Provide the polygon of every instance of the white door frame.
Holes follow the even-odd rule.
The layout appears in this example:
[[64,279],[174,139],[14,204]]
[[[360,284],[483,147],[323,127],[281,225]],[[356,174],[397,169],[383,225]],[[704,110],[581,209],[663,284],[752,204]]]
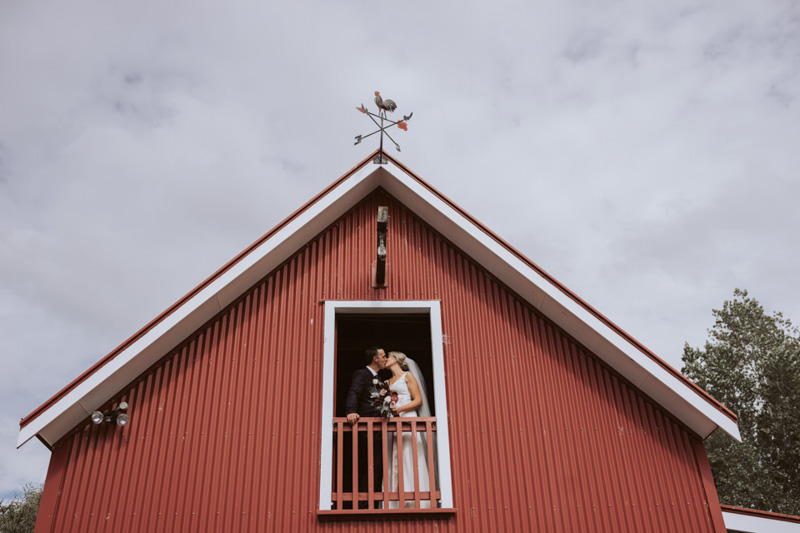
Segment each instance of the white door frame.
[[319,510],[331,510],[331,492],[333,469],[331,464],[333,437],[334,374],[335,344],[336,332],[335,327],[337,314],[427,314],[430,319],[431,345],[432,354],[434,403],[437,417],[438,465],[442,508],[453,508],[446,396],[440,301],[343,301],[329,300],[324,302],[324,331],[322,397],[321,446],[320,466],[321,468]]

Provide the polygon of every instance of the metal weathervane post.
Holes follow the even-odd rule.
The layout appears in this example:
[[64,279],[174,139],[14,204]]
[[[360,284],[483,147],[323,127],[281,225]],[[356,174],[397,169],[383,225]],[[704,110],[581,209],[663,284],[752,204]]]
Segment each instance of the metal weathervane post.
[[407,131],[407,122],[412,117],[413,112],[408,115],[403,117],[400,121],[393,121],[387,118],[386,112],[393,112],[398,107],[394,101],[389,99],[383,100],[379,91],[375,91],[375,102],[380,113],[375,114],[367,110],[363,104],[355,109],[365,114],[372,120],[379,129],[368,134],[364,135],[357,135],[355,145],[359,144],[362,140],[375,134],[380,133],[380,151],[373,161],[375,164],[385,164],[389,161],[383,157],[383,139],[384,133],[393,144],[399,153],[400,146],[389,134],[386,130],[394,126],[396,126],[403,131]]

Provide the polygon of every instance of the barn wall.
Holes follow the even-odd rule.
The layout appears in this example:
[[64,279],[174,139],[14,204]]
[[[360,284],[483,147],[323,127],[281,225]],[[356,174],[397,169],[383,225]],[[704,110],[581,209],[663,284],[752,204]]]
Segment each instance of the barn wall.
[[[36,531],[110,531],[413,531],[431,528],[428,520],[397,523],[319,522],[315,514],[319,484],[323,299],[441,300],[450,432],[455,518],[436,522],[440,531],[714,531],[694,448],[698,439],[654,404],[389,196],[378,189],[113,399],[130,403],[131,423],[125,427],[83,425],[60,441],[52,461],[63,461],[46,483],[45,498],[59,492]],[[375,250],[375,216],[378,205],[390,205],[388,289],[371,289],[369,266]]]

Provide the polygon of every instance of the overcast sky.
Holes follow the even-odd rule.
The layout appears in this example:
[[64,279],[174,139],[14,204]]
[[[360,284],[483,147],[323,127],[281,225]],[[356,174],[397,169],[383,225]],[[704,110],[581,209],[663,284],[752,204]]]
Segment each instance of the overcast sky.
[[701,346],[716,309],[740,286],[766,306],[800,323],[799,134],[800,7],[792,0],[488,2],[184,2],[0,1],[0,497],[5,499],[26,482],[43,482],[50,453],[35,440],[15,451],[18,421],[290,213],[377,148],[373,137],[354,147],[353,136],[372,131],[356,105],[371,105],[375,89],[398,103],[398,113],[414,113],[407,132],[396,132],[403,151],[393,155],[678,369],[684,341]]

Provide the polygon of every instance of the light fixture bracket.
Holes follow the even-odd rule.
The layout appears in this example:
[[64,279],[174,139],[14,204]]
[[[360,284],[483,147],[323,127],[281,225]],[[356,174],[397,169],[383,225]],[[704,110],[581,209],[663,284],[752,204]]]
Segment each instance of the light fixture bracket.
[[93,424],[98,425],[104,422],[108,422],[115,421],[118,426],[124,426],[128,424],[130,419],[129,415],[125,412],[128,408],[127,402],[120,402],[117,409],[105,412],[97,410],[90,415],[90,419]]
[[387,248],[388,219],[389,217],[388,210],[388,206],[379,206],[377,218],[377,252],[376,259],[373,270],[373,287],[378,288],[386,288],[386,270]]

